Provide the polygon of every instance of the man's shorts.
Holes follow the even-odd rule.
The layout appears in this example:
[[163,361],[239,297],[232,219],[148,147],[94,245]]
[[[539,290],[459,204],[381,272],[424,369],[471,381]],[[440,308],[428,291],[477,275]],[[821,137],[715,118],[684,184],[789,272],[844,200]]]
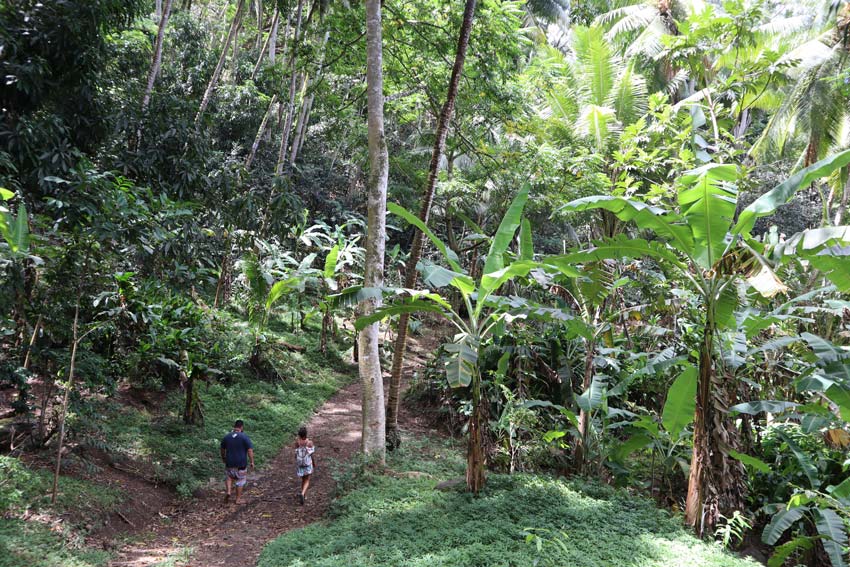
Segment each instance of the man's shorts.
[[230,468],[226,468],[226,476],[234,480],[235,480],[235,486],[239,487],[243,487],[247,482],[247,469]]

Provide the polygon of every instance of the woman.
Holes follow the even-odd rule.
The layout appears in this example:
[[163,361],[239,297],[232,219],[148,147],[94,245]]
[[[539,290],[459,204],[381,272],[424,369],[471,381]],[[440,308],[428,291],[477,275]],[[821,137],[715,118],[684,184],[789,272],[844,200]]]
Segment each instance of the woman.
[[314,446],[312,441],[307,436],[307,427],[301,427],[298,432],[298,436],[295,442],[296,466],[296,473],[301,479],[301,491],[299,496],[301,505],[304,505],[307,491],[310,483],[310,479],[315,467]]

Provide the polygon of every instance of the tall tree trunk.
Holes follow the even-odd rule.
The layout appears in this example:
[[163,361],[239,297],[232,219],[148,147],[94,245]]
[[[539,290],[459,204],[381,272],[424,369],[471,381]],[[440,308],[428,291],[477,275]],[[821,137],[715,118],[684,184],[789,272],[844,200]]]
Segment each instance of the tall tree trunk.
[[255,137],[250,153],[245,162],[245,170],[250,169],[252,163],[254,159],[263,135],[266,130],[268,122],[274,110],[277,100],[277,93],[272,98]]
[[303,0],[299,0],[296,15],[296,21],[290,60],[291,73],[286,116],[282,133],[280,148],[276,169],[276,174],[281,175],[284,169],[286,160],[286,151],[292,126],[293,116],[294,112],[297,78],[297,51],[303,8]]
[[237,9],[233,19],[219,59],[215,69],[202,98],[199,109],[196,115],[194,123],[197,128],[216,88],[223,69],[225,64],[230,44],[234,42],[237,31],[241,27],[241,22],[245,0],[238,0]]
[[[232,54],[230,64],[231,62],[231,67],[225,74],[225,82],[236,82],[238,71],[238,59],[240,47],[239,37],[242,30],[243,21],[240,19],[239,25],[234,36]],[[245,10],[250,12],[250,7]]]
[[713,422],[712,413],[713,405],[710,400],[713,369],[713,341],[714,331],[712,321],[706,321],[703,340],[699,353],[699,362],[693,437],[693,448],[686,501],[686,522],[695,529],[698,534],[704,533],[705,525],[704,508],[707,476],[710,472],[709,437],[709,425]]
[[277,41],[280,19],[280,14],[279,10],[276,10],[274,20],[270,31],[269,42],[268,47],[267,45],[269,64],[274,65],[276,57]]
[[[439,117],[427,181],[423,194],[419,217],[427,226],[439,171],[439,164],[445,149],[446,139],[455,103],[459,82],[463,67],[473,21],[476,0],[467,0],[465,7],[453,66],[446,98]],[[387,437],[392,450],[400,444],[398,428],[398,413],[402,373],[408,332],[409,314],[403,313],[399,317],[398,332],[395,341],[392,367],[387,406]],[[405,271],[404,288],[414,288],[417,278],[416,265],[421,257],[423,241],[423,234],[416,229]]]
[[256,48],[262,55],[263,48],[261,47],[263,44],[263,11],[262,0],[255,0],[255,9],[257,20],[257,31]]
[[[258,59],[252,72],[251,79],[253,81],[255,80],[261,65],[267,49],[271,52],[273,48],[272,45],[273,39],[276,33],[279,19],[279,13],[276,8],[272,18],[271,26],[271,30],[262,47],[259,51]],[[273,58],[269,60],[273,63]]]
[[[140,119],[143,120],[151,99],[153,88],[161,66],[162,55],[162,51],[164,40],[164,34],[167,23],[170,16],[173,0],[166,0],[164,11],[159,21],[158,30],[154,45],[154,51],[145,91],[142,102]],[[143,127],[141,121],[136,132],[135,148],[138,148],[141,141]]]
[[[367,65],[368,148],[370,166],[368,196],[368,225],[365,258],[365,270],[363,283],[365,287],[382,287],[383,276],[386,230],[386,202],[389,162],[384,130],[383,108],[384,104],[382,62],[381,0],[366,0]],[[375,323],[363,329],[359,334],[359,373],[363,388],[362,413],[362,449],[365,454],[374,456],[383,464],[386,450],[383,381],[379,352],[379,324]],[[362,315],[370,314],[381,304],[380,298],[362,302],[359,309]]]
[[[590,413],[581,408],[578,421],[578,437],[576,440],[574,451],[574,460],[577,471],[584,472],[586,466],[587,454],[587,436],[589,428],[589,419]],[[596,345],[596,340],[588,340],[586,343],[585,364],[583,382],[583,392],[587,391],[590,387],[592,383],[594,372],[594,360]]]
[[848,208],[848,204],[850,204],[850,175],[848,175],[848,180],[844,185],[840,201],[834,217],[833,226],[841,226],[843,220]]

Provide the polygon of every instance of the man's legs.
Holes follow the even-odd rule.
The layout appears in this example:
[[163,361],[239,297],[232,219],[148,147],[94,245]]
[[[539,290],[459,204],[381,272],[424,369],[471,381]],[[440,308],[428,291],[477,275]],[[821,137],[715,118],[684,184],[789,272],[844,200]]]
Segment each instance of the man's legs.
[[232,479],[228,473],[226,471],[226,477],[225,481],[226,487],[226,500],[230,500],[229,499],[231,495],[232,487]]
[[236,499],[235,503],[240,505],[243,489],[243,488],[247,482],[247,469],[243,470],[237,470],[237,479],[235,483],[236,489]]

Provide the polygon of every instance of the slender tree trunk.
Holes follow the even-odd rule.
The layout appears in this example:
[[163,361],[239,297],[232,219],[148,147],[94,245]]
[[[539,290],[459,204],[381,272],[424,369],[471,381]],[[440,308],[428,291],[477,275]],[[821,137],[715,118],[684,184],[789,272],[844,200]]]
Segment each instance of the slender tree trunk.
[[257,33],[256,46],[255,48],[259,51],[261,56],[264,48],[260,47],[263,45],[263,11],[262,0],[255,0],[255,5],[257,21]]
[[[461,76],[473,21],[476,0],[466,0],[462,24],[458,41],[454,63],[445,101],[439,117],[426,186],[424,190],[419,214],[419,218],[427,225],[439,171],[439,164],[445,149],[446,139],[455,103],[459,81]],[[387,405],[387,437],[392,450],[400,444],[398,428],[398,413],[402,373],[408,332],[409,314],[403,313],[399,316],[398,331],[395,341],[391,375]],[[421,257],[423,241],[423,234],[416,229],[405,271],[404,288],[414,288],[417,278],[416,265]]]
[[289,163],[294,165],[300,149],[306,129],[306,125],[308,118],[314,95],[311,91],[321,76],[322,67],[324,60],[325,47],[330,35],[330,31],[326,31],[320,47],[320,54],[318,62],[316,74],[313,79],[309,81],[305,78],[304,92],[302,94],[302,103],[298,118],[292,143]]
[[699,353],[699,362],[696,407],[695,412],[693,438],[693,449],[686,502],[686,522],[699,534],[705,533],[706,522],[704,506],[705,504],[707,475],[710,474],[709,435],[709,424],[713,422],[711,396],[711,387],[713,371],[713,340],[714,333],[713,324],[710,320],[706,322],[703,340]]
[[161,21],[163,14],[162,7],[163,9],[162,0],[156,0],[155,3],[155,16],[157,21]]
[[276,57],[277,41],[280,19],[280,12],[276,10],[274,19],[271,30],[270,29],[269,43],[267,47],[269,63],[274,66]]
[[[271,54],[273,48],[272,45],[277,29],[279,17],[279,13],[276,8],[272,18],[271,29],[269,36],[266,38],[265,42],[259,52],[259,55],[251,76],[251,81],[255,80],[262,63],[267,48]],[[274,62],[270,55],[271,64]]]
[[51,502],[55,504],[58,490],[58,481],[61,469],[62,453],[65,434],[65,424],[70,398],[70,394],[73,388],[75,373],[75,364],[78,344],[79,340],[78,336],[79,332],[79,313],[81,296],[78,294],[75,309],[75,314],[72,329],[72,348],[69,366],[69,370],[68,383],[65,390],[60,418],[59,419],[59,433],[58,444],[52,489]]
[[[239,37],[242,30],[243,21],[241,18],[234,37],[233,42],[233,47],[231,59],[231,66],[228,71],[225,72],[225,82],[235,82],[238,74],[238,59],[240,47]],[[250,8],[246,8],[246,11],[250,11]]]
[[848,175],[848,179],[843,188],[842,195],[834,217],[834,226],[841,226],[849,205],[850,203],[850,175]]
[[307,129],[309,124],[310,114],[314,98],[314,94],[310,92],[302,108],[302,112],[299,118],[298,126],[296,132],[296,138],[293,143],[292,152],[292,158],[291,162],[294,164],[298,155],[303,147],[306,136]]
[[252,146],[250,153],[245,162],[245,170],[250,169],[252,163],[254,159],[263,135],[266,130],[268,122],[272,114],[277,103],[277,94],[273,95],[268,108],[259,127]]
[[42,315],[39,315],[29,342],[26,351],[22,367],[26,370],[29,369],[31,359],[31,355],[34,344],[38,336],[38,332],[41,326],[42,322]]
[[237,31],[241,27],[241,22],[245,0],[238,0],[237,9],[232,22],[220,56],[216,67],[206,89],[201,101],[200,106],[195,118],[195,127],[197,128],[216,88],[223,69],[225,64],[230,44],[234,42]]
[[296,15],[296,22],[290,61],[291,71],[289,91],[286,116],[282,133],[280,148],[276,169],[276,175],[282,175],[286,162],[286,149],[287,149],[292,126],[295,103],[297,76],[297,51],[303,8],[303,0],[299,0]]
[[[166,0],[164,11],[159,21],[158,32],[155,40],[153,57],[143,98],[141,108],[140,120],[143,120],[150,102],[155,82],[160,70],[162,57],[162,51],[164,40],[164,34],[168,20],[170,16],[173,0]],[[141,121],[137,129],[135,145],[138,149],[141,140],[143,127]]]
[[[370,167],[368,197],[368,226],[366,247],[364,287],[382,287],[383,275],[386,232],[386,201],[389,163],[386,142],[384,135],[381,8],[381,0],[366,0],[368,143]],[[383,390],[383,380],[379,352],[379,324],[375,323],[363,329],[359,334],[359,372],[363,387],[362,414],[362,449],[365,454],[375,456],[382,464],[385,459],[386,444],[385,433],[385,412]],[[370,314],[381,305],[380,298],[362,302],[359,309],[362,315]]]

